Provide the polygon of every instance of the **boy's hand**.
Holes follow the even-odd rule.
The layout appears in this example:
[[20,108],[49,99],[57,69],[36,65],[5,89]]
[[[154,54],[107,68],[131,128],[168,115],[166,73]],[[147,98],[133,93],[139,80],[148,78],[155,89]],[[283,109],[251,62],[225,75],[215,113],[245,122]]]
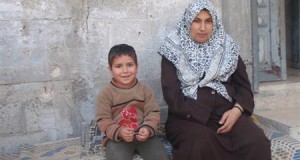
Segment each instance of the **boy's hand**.
[[143,127],[141,128],[140,128],[138,133],[137,133],[135,137],[136,137],[137,140],[142,142],[147,140],[149,137],[150,132],[147,128]]
[[126,127],[122,128],[119,132],[119,135],[117,135],[125,141],[128,142],[132,142],[134,138],[134,130],[131,128]]

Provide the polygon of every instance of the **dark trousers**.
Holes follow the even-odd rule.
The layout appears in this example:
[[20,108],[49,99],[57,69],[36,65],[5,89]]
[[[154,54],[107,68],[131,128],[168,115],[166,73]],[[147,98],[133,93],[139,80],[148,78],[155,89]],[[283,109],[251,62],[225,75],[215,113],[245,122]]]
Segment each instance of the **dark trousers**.
[[173,160],[271,160],[270,141],[266,137],[261,129],[247,116],[242,115],[238,120],[230,132],[225,134],[216,134],[216,130],[218,126],[214,121],[215,116],[211,121],[206,124],[199,123],[189,120],[182,119],[175,117],[169,117],[167,121],[166,126],[167,137],[171,143],[173,147]]
[[118,142],[111,141],[109,140],[106,146],[106,147],[105,151],[107,160],[132,160],[133,158],[134,153],[136,152],[143,157],[144,160],[169,160],[169,158],[168,154],[161,141],[157,136],[153,136],[146,141],[144,142],[140,142],[136,140],[132,142],[128,142],[130,143],[124,141]]

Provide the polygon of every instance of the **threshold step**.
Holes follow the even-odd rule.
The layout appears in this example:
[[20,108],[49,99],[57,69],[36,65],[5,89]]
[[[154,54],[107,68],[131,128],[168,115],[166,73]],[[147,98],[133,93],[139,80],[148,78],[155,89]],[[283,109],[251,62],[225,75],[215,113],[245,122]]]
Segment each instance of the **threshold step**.
[[281,109],[267,110],[255,110],[254,113],[258,117],[261,122],[267,126],[274,128],[279,131],[289,135],[294,138],[300,141],[300,106],[298,107]]

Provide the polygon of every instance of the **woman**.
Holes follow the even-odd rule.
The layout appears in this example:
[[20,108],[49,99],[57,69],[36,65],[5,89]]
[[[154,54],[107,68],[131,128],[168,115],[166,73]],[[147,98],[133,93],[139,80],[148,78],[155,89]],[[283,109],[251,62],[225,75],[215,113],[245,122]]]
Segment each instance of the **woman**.
[[251,90],[251,86],[246,71],[246,67],[239,54],[239,50],[238,45],[234,42],[230,36],[225,33],[222,23],[210,1],[206,0],[199,0],[190,4],[186,10],[182,19],[178,24],[176,29],[172,31],[167,37],[164,43],[160,48],[159,53],[162,57],[161,68],[161,78],[163,94],[165,100],[169,108],[168,113],[168,118],[166,124],[166,134],[173,147],[173,160],[264,160],[271,160],[270,146],[270,142],[266,137],[261,129],[257,127],[250,117],[253,112],[254,106],[253,94]]

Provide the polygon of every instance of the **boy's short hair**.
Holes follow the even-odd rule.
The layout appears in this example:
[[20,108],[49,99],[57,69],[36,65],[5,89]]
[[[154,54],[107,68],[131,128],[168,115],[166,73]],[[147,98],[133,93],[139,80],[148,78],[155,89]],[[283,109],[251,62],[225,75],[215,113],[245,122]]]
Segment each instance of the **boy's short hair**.
[[132,57],[137,66],[138,62],[137,64],[137,56],[135,51],[133,47],[129,45],[125,44],[119,44],[114,46],[110,49],[108,56],[108,58],[109,66],[112,67],[113,60],[117,57],[118,57],[122,55],[126,55]]

